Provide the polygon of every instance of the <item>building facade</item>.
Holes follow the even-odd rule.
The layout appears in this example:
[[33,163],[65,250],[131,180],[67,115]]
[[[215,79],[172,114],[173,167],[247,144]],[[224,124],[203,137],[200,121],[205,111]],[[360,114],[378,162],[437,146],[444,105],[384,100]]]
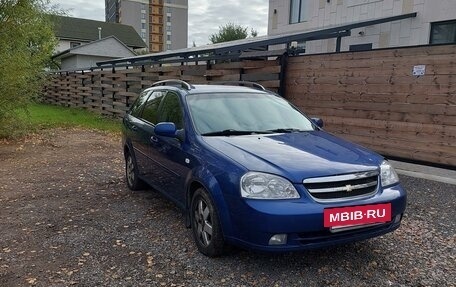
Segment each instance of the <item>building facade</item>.
[[[308,31],[374,19],[377,19],[417,12],[416,17],[379,24],[351,30],[351,35],[342,38],[341,51],[349,51],[364,50],[393,47],[446,43],[456,43],[456,1],[452,0],[269,0],[269,12],[268,35],[277,35],[294,32]],[[335,52],[336,39],[325,39],[298,43],[299,47],[305,49],[305,53],[320,53]]]
[[114,36],[108,36],[108,37],[73,47],[52,56],[53,60],[60,63],[60,70],[69,70],[84,69],[90,67],[95,67],[97,62],[136,56],[136,53]]
[[107,22],[116,22],[132,26],[146,43],[150,52],[158,52],[183,48],[187,48],[188,22],[188,0],[105,0],[105,17]]
[[63,16],[52,16],[54,32],[58,42],[54,52],[56,54],[66,50],[98,40],[106,37],[113,36],[127,46],[130,50],[140,50],[146,48],[146,44],[131,26],[114,23],[109,23],[101,21]]

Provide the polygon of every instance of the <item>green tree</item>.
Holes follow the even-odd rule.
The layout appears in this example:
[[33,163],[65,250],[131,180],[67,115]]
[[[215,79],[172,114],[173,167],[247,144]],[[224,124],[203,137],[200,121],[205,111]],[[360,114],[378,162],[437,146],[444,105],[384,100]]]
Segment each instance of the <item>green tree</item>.
[[[235,40],[244,39],[248,37],[248,27],[244,27],[244,26],[231,23],[219,27],[219,29],[218,33],[217,33],[210,35],[209,39],[213,44],[218,43],[231,41]],[[251,36],[255,38],[258,34],[258,32],[252,28],[251,31]]]
[[49,14],[50,10],[48,0],[0,0],[0,137],[10,136],[21,126],[17,114],[20,109],[25,109],[28,103],[41,92],[45,78],[45,68],[55,47],[56,42]]

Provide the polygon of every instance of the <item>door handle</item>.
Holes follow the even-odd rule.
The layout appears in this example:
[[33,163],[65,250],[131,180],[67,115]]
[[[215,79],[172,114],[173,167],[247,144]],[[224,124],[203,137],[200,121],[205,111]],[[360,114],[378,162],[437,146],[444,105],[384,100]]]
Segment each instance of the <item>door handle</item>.
[[131,130],[136,131],[137,131],[138,128],[134,125],[132,125],[131,128]]
[[152,141],[150,142],[157,143],[158,142],[158,138],[154,136],[151,136],[150,140]]

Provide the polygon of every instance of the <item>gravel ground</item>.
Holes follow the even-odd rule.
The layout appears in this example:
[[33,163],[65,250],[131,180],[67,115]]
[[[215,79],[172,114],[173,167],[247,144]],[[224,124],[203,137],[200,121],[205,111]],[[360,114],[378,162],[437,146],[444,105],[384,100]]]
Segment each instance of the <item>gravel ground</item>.
[[119,137],[86,130],[53,130],[16,142],[0,142],[0,286],[245,286],[456,286],[455,209],[456,186],[402,176],[401,181],[409,193],[408,209],[401,227],[394,233],[362,242],[322,250],[282,254],[265,254],[239,250],[221,258],[209,259],[199,253],[193,243],[190,230],[184,227],[182,214],[176,207],[151,190],[134,193],[127,190],[123,176],[123,162]]

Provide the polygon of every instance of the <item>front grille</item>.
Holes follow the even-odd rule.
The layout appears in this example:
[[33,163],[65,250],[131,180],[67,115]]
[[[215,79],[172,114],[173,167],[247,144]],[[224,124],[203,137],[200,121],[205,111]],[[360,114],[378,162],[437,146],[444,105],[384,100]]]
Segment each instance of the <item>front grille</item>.
[[334,176],[313,178],[305,179],[303,182],[305,187],[316,201],[323,202],[334,202],[360,198],[369,196],[375,193],[377,189],[379,173],[376,169],[375,171],[370,171],[358,173]]

